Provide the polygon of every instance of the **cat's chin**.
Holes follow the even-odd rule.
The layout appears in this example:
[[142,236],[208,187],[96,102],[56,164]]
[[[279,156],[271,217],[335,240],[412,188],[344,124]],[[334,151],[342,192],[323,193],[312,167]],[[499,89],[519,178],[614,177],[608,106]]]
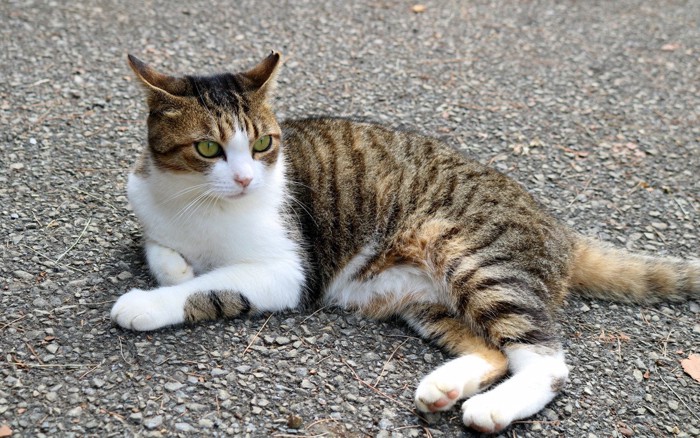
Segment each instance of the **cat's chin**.
[[247,191],[241,191],[243,192],[233,193],[223,194],[219,195],[220,198],[229,201],[234,201],[239,200],[246,197],[251,193]]

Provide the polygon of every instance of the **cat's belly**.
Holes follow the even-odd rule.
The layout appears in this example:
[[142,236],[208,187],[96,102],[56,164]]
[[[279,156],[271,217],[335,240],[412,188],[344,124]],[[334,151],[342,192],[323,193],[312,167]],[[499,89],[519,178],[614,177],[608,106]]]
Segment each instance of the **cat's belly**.
[[324,298],[327,303],[345,308],[373,314],[377,311],[377,307],[392,307],[408,300],[415,302],[438,302],[440,296],[446,296],[438,292],[441,287],[428,273],[419,267],[407,264],[403,265],[395,265],[369,278],[358,278],[357,274],[374,253],[374,249],[369,246],[362,249],[334,278],[325,291]]

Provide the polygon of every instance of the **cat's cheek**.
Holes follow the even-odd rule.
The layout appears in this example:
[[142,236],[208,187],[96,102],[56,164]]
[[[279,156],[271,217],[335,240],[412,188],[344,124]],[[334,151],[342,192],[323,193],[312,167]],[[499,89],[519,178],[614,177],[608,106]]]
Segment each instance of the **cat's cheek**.
[[207,180],[210,187],[209,189],[216,195],[225,198],[233,197],[242,193],[242,187],[235,182],[233,174],[224,161],[222,161],[215,164],[211,169],[207,176]]

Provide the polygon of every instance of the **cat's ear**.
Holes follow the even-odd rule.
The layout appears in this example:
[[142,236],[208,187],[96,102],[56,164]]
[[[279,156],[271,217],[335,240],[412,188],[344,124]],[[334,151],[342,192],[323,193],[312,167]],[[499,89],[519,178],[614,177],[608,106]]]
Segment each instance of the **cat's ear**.
[[276,86],[276,78],[280,67],[282,63],[282,54],[273,50],[264,60],[248,71],[241,73],[241,76],[247,79],[249,89],[254,92],[263,94],[265,96],[270,95]]
[[189,88],[189,84],[185,79],[163,74],[157,71],[145,63],[129,53],[128,58],[129,65],[143,85],[148,89],[159,94],[163,93],[174,96],[184,96],[188,94]]

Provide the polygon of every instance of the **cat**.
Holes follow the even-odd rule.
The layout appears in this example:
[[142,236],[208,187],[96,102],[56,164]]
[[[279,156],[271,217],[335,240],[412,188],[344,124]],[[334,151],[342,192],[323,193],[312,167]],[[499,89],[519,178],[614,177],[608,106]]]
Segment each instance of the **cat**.
[[568,372],[554,316],[569,291],[624,302],[682,300],[700,296],[700,261],[631,254],[577,234],[547,214],[519,184],[495,170],[468,159],[438,140],[411,132],[393,131],[375,124],[325,117],[277,122],[270,103],[282,57],[275,51],[252,69],[234,74],[177,77],[160,73],[130,54],[127,60],[146,92],[148,109],[148,143],[128,179],[128,198],[143,228],[146,261],[160,287],[150,291],[134,289],[121,296],[112,307],[111,318],[124,328],[142,331],[203,320],[288,309],[321,301],[376,318],[398,317],[423,337],[455,357],[419,381],[414,402],[420,412],[447,411],[462,399],[462,423],[481,432],[494,433],[543,409],[566,384]]

